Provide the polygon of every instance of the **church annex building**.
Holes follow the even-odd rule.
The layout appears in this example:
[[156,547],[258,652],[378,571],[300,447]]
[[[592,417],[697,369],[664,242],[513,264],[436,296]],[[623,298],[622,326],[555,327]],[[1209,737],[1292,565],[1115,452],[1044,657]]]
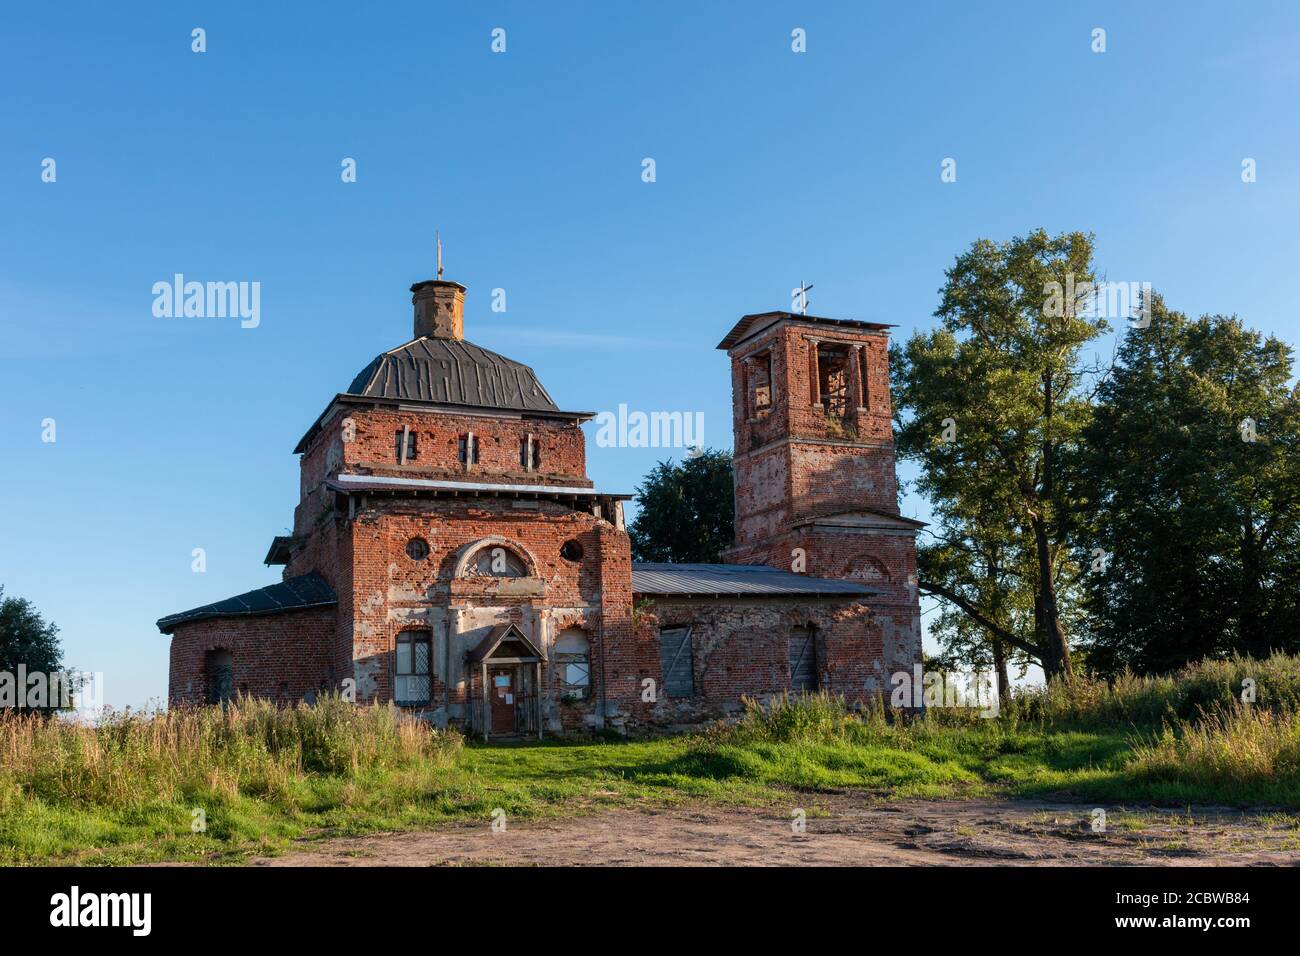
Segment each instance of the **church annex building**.
[[922,661],[914,540],[921,523],[899,515],[891,419],[886,325],[777,311],[742,317],[718,344],[732,359],[736,540],[721,564],[641,564],[632,562],[624,521],[626,495],[601,491],[587,478],[583,424],[593,413],[560,410],[529,367],[473,344],[463,338],[464,286],[438,278],[413,285],[414,338],[372,360],[326,407],[296,445],[302,476],[292,535],[274,538],[265,562],[284,566],[282,582],[158,620],[170,640],[170,704],[219,702],[244,693],[288,704],[334,691],[386,702],[484,738],[525,737],[688,723],[737,712],[742,698],[822,688],[856,703],[890,692],[890,676]]

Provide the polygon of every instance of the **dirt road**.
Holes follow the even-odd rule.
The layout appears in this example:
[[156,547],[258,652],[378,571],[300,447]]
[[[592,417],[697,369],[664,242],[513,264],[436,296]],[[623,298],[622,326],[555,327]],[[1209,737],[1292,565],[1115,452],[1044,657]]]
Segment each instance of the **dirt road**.
[[991,800],[876,802],[861,796],[817,797],[817,811],[808,810],[803,832],[796,832],[795,802],[787,810],[702,807],[612,811],[586,816],[540,821],[505,821],[505,830],[494,832],[490,821],[423,832],[305,841],[283,856],[253,860],[253,865],[421,866],[438,865],[1081,865],[1300,865],[1300,817],[1202,808],[1189,813],[1148,808],[1108,808],[1104,833],[1093,831],[1092,806]]

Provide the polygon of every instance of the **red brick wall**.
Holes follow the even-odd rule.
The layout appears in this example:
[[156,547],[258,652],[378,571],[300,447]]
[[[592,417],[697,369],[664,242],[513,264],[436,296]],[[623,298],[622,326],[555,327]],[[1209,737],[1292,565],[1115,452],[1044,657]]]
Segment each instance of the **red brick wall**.
[[[780,323],[731,351],[735,432],[736,545],[723,558],[732,563],[767,565],[819,577],[857,581],[882,592],[869,600],[881,632],[877,662],[891,671],[910,668],[922,656],[913,528],[872,514],[898,515],[896,465],[892,434],[887,333],[883,330],[858,330]],[[849,413],[840,425],[832,424],[815,398],[813,375],[818,342],[848,347]],[[765,364],[770,354],[774,392],[771,410],[761,417],[754,414],[748,380],[755,362]]]
[[[464,656],[497,623],[513,621],[543,650],[543,720],[548,731],[690,720],[735,711],[741,696],[775,694],[789,687],[788,638],[793,626],[815,629],[820,686],[857,702],[885,688],[888,671],[909,668],[920,654],[913,538],[907,528],[802,526],[799,520],[870,508],[897,514],[885,334],[877,331],[842,331],[783,325],[732,353],[736,435],[737,546],[727,559],[790,568],[792,549],[802,548],[808,575],[859,580],[883,592],[866,603],[828,599],[682,600],[633,609],[629,537],[609,522],[559,501],[519,502],[507,497],[413,498],[371,495],[349,499],[325,489],[324,480],[339,473],[587,487],[583,434],[575,421],[404,411],[385,406],[345,407],[323,426],[301,459],[301,498],[294,519],[294,544],[285,577],[319,571],[339,595],[338,609],[181,625],[172,643],[172,699],[202,699],[206,681],[202,671],[205,651],[229,645],[235,659],[236,685],[272,699],[296,699],[325,682],[354,679],[359,700],[391,699],[396,635],[406,628],[430,631],[434,675],[429,711],[437,719],[460,723],[479,689]],[[844,427],[834,427],[811,401],[811,357],[819,339],[850,345],[854,372],[866,367]],[[697,696],[675,701],[662,695],[658,628],[677,624],[692,625]],[[565,628],[580,628],[587,637],[592,680],[586,700],[562,704],[550,646]],[[453,568],[466,546],[494,538],[526,559],[527,575],[511,578],[455,578]],[[772,407],[760,415],[749,404],[746,364],[764,350],[763,368],[771,367]],[[405,425],[417,434],[417,457],[405,466],[396,463],[394,436]],[[479,462],[468,470],[458,461],[457,441],[467,430],[479,437]],[[537,470],[520,467],[520,438],[531,432],[542,451]],[[429,557],[415,561],[406,554],[407,541],[418,535],[429,544]],[[573,563],[560,557],[560,545],[571,539],[582,544],[583,558]],[[647,678],[659,689],[658,701],[641,700]]]
[[[585,437],[575,420],[402,410],[384,406],[345,406],[319,433],[302,459],[302,494],[307,494],[329,476],[340,472],[421,478],[591,487],[585,471]],[[416,435],[416,458],[403,465],[397,461],[396,434],[405,426]],[[459,439],[469,431],[478,438],[479,461],[468,468],[459,461]],[[541,456],[536,468],[523,468],[520,458],[521,441],[530,433]]]
[[[865,507],[897,514],[897,488],[888,379],[888,341],[884,332],[826,330],[785,324],[732,351],[733,415],[735,430],[736,522],[738,546],[756,542],[788,529],[790,523],[803,517]],[[832,425],[814,398],[812,382],[813,357],[818,343],[839,343],[849,347],[850,394],[865,404],[853,406],[842,428]],[[753,414],[749,384],[753,363],[772,356],[773,404],[770,412],[760,418]]]
[[[824,599],[798,601],[775,598],[742,600],[658,598],[638,605],[637,639],[644,651],[639,670],[619,697],[629,723],[684,723],[740,712],[742,696],[760,699],[790,690],[789,637],[795,626],[810,626],[815,633],[818,687],[858,704],[889,689],[882,662],[883,628],[869,607],[861,603]],[[664,691],[659,652],[659,632],[662,628],[690,626],[695,692],[694,697],[668,697]],[[640,701],[641,679],[654,678],[658,699],[652,703]]]
[[[359,699],[389,699],[392,685],[392,652],[397,634],[406,627],[428,627],[433,635],[435,677],[430,710],[458,724],[464,719],[464,706],[479,694],[478,674],[466,668],[464,658],[494,623],[515,622],[548,655],[541,681],[547,695],[543,711],[548,724],[573,728],[593,725],[598,709],[602,640],[624,649],[630,632],[630,542],[624,532],[586,512],[550,501],[529,502],[537,507],[518,508],[511,498],[442,498],[430,503],[375,497],[351,525],[353,604],[350,621]],[[584,701],[560,705],[558,675],[549,665],[550,643],[569,626],[582,629],[587,635],[592,665],[591,695]],[[455,578],[454,567],[468,547],[490,538],[527,560],[529,574],[521,577]],[[416,562],[406,555],[407,542],[419,535],[431,548],[428,558]],[[576,563],[560,556],[561,545],[576,540],[584,553]],[[448,676],[447,639],[451,640],[451,670]]]
[[301,701],[306,694],[331,686],[330,650],[335,631],[335,608],[328,607],[267,615],[204,620],[178,625],[171,639],[170,656],[169,702],[173,704],[205,702],[207,690],[206,658],[209,651],[228,650],[232,658],[234,691],[286,703]]

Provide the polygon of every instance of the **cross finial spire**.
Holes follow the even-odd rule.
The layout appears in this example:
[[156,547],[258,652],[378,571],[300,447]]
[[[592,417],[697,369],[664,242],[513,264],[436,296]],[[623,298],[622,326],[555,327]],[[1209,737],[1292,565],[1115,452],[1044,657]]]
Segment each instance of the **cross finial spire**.
[[808,300],[807,293],[813,288],[813,284],[808,284],[801,280],[800,285],[792,290],[792,311],[798,314],[807,314]]
[[437,279],[441,280],[443,275],[442,252],[442,247],[440,237],[440,232],[436,232],[437,260],[437,270],[436,275]]

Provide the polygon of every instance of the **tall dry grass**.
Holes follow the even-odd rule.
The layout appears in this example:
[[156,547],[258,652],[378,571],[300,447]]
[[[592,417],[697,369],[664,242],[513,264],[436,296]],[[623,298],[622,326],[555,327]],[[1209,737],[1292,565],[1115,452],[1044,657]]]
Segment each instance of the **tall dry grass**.
[[57,805],[127,808],[203,795],[233,798],[240,794],[273,798],[285,796],[293,783],[310,774],[350,776],[413,765],[451,765],[462,741],[455,733],[440,733],[390,707],[379,705],[360,707],[332,696],[312,704],[286,708],[248,697],[223,707],[178,708],[164,712],[112,714],[94,725],[0,711],[0,812],[26,798]]
[[1199,721],[1167,724],[1152,742],[1136,744],[1128,770],[1134,777],[1155,782],[1172,782],[1215,787],[1228,792],[1261,794],[1269,788],[1296,784],[1300,779],[1300,721],[1295,713],[1277,713],[1247,705],[1238,704],[1205,713]]
[[1164,722],[1199,722],[1203,715],[1232,708],[1242,702],[1242,693],[1247,681],[1253,681],[1255,697],[1251,707],[1277,715],[1295,714],[1300,708],[1300,656],[1275,654],[1263,660],[1244,657],[1196,662],[1166,676],[1121,675],[1109,682],[1083,676],[1069,682],[1055,681],[1044,688],[1022,692],[1002,709],[1019,719],[1054,725],[1069,724],[1096,727],[1160,726]]

